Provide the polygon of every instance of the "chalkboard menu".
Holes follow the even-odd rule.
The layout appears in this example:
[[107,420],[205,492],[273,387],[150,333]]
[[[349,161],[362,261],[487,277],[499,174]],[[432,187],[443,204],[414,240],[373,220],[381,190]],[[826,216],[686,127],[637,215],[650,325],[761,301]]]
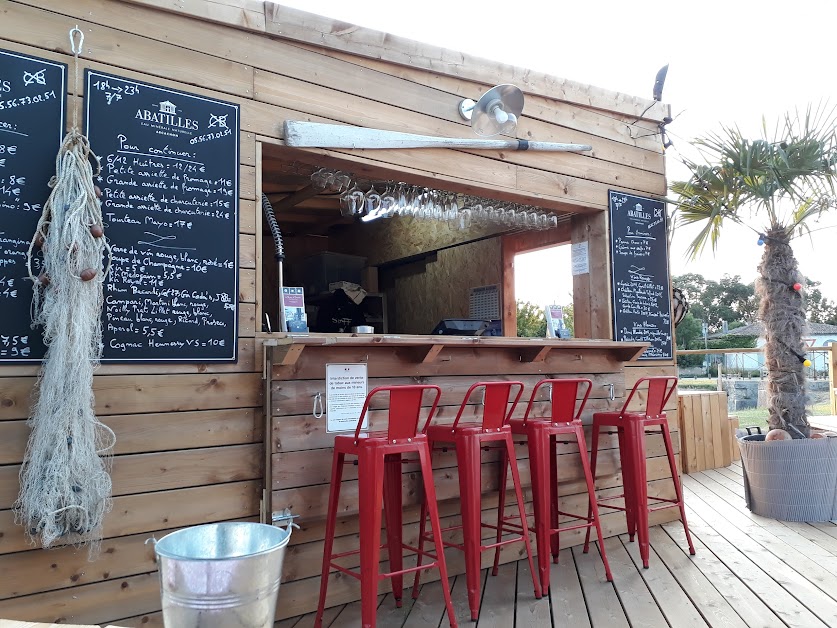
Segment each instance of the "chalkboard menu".
[[640,341],[651,343],[639,360],[672,359],[671,317],[666,216],[665,205],[662,201],[610,190],[609,196],[611,264],[615,340],[620,341]]
[[[30,329],[31,316],[32,284],[28,279],[26,255],[44,204],[49,195],[48,182],[55,173],[55,158],[64,135],[65,123],[66,66],[62,64],[0,49],[0,363],[40,360],[45,352],[40,331]],[[37,275],[41,260],[35,258],[32,269]]]
[[101,157],[102,171],[97,184],[103,192],[102,205],[105,232],[112,246],[112,267],[105,283],[103,361],[120,362],[143,361],[214,362],[237,360],[238,280],[239,116],[237,105],[88,70],[85,74],[86,131],[92,148]]

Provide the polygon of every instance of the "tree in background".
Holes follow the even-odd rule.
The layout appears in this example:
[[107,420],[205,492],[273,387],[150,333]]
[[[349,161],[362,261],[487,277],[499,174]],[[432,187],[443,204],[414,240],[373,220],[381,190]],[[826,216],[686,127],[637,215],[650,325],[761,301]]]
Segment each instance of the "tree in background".
[[563,306],[563,312],[564,322],[570,333],[573,337],[575,336],[574,331],[574,309],[572,304]]
[[[707,322],[710,334],[721,331],[724,320],[729,324],[736,322],[747,324],[754,322],[758,306],[755,295],[754,283],[743,284],[739,275],[723,275],[720,281],[710,280],[695,272],[673,277],[672,283],[684,292],[690,307],[690,314],[699,321]],[[680,325],[676,331],[680,335]]]
[[[702,324],[700,320],[696,319],[690,310],[684,317],[676,329],[676,345],[678,350],[695,350],[704,348],[702,328]],[[704,355],[679,355],[677,358],[677,363],[681,368],[701,366],[704,362]]]
[[[723,321],[727,322],[730,330],[755,322],[758,308],[754,282],[743,284],[738,276],[723,275],[720,281],[709,280],[696,273],[687,273],[672,278],[672,284],[682,290],[690,307],[690,314],[699,321],[706,322],[709,327],[709,333],[716,333],[722,330]],[[807,278],[802,282],[805,286],[805,304],[808,321],[837,325],[837,304],[824,296],[819,288],[821,282]],[[677,331],[678,335],[682,334],[678,325]]]
[[529,302],[517,301],[517,337],[546,337],[546,321],[544,313],[544,308]]
[[837,325],[837,304],[824,297],[821,291],[818,287],[821,283],[807,280],[806,293],[806,307],[809,321],[812,322]]
[[[677,221],[682,224],[703,223],[703,227],[689,247],[693,259],[709,243],[715,249],[726,220],[753,228],[764,248],[756,285],[756,293],[760,304],[759,317],[765,328],[769,423],[770,429],[794,426],[805,435],[809,433],[805,404],[804,344],[805,314],[802,293],[793,289],[794,284],[803,281],[790,241],[807,228],[806,224],[835,205],[834,183],[837,176],[837,140],[833,112],[812,111],[810,107],[804,115],[786,115],[770,138],[764,125],[762,138],[752,140],[745,138],[737,128],[722,127],[722,131],[694,141],[705,163],[684,160],[691,173],[689,180],[675,182],[671,188],[677,195]],[[757,220],[758,230],[748,224]]]

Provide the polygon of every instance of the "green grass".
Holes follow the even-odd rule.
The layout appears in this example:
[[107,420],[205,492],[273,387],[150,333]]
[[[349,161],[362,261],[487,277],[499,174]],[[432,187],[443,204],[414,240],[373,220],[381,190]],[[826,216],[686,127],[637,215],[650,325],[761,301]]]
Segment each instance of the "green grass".
[[[739,418],[739,427],[755,426],[759,426],[763,428],[767,428],[768,413],[767,408],[752,408],[754,409],[739,410],[732,413]],[[809,415],[814,416],[826,416],[831,414],[828,402],[823,404],[816,404],[808,407]]]

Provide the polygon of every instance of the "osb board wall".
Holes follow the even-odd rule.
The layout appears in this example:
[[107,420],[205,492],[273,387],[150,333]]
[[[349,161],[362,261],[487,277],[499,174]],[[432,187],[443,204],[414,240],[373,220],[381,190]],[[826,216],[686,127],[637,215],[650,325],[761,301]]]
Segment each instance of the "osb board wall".
[[458,225],[443,221],[395,217],[388,220],[380,220],[355,225],[341,233],[339,238],[332,238],[330,244],[337,251],[366,257],[368,266],[376,266],[386,263],[484,238],[501,230],[495,225],[475,225],[466,230],[460,230]]
[[[334,434],[326,433],[325,418],[315,418],[311,412],[311,398],[318,392],[325,394],[325,380],[311,378],[324,363],[334,358],[333,347],[305,347],[295,367],[274,367],[274,379],[271,384],[271,508],[275,511],[288,507],[295,513],[302,528],[293,535],[286,555],[278,618],[314,611],[319,589],[325,519],[329,491]],[[645,370],[637,366],[629,370],[592,352],[585,353],[581,370],[572,356],[554,349],[539,373],[530,367],[525,372],[485,375],[485,362],[478,355],[452,358],[433,367],[434,375],[414,377],[415,366],[388,347],[360,349],[376,367],[370,374],[369,387],[422,383],[439,385],[443,392],[434,422],[451,423],[468,387],[476,380],[518,379],[525,384],[523,399],[527,401],[536,382],[543,377],[565,377],[576,370],[593,381],[591,396],[583,415],[589,448],[592,412],[618,409],[624,401],[626,379],[635,377]],[[358,487],[356,466],[344,465],[334,552],[342,552],[358,548]],[[434,454],[433,474],[443,527],[459,524],[458,478],[454,452]],[[586,496],[577,448],[559,444],[559,491],[562,496],[562,510],[586,513]],[[649,493],[662,498],[675,497],[661,435],[648,435],[647,446]],[[596,484],[602,496],[621,494],[622,479],[615,436],[602,435]],[[422,491],[415,464],[404,465],[404,501],[405,543],[415,545]],[[496,452],[484,453],[482,477],[484,521],[492,521],[496,515],[498,476]],[[330,576],[327,606],[359,600],[359,584],[335,571]],[[601,521],[606,537],[626,532],[625,514],[602,510]],[[516,452],[528,511],[532,511],[527,447],[517,445]],[[370,414],[370,429],[386,429],[386,398],[375,403]],[[464,573],[463,553],[450,549],[446,551],[449,574]],[[667,407],[674,448],[679,449],[676,398]],[[503,563],[522,557],[522,544],[506,545],[501,554]],[[562,548],[583,542],[583,533],[578,530],[561,534]],[[652,525],[677,518],[676,509],[655,512],[651,516]],[[533,416],[543,416],[549,407],[544,394],[533,408]],[[473,399],[462,420],[472,419],[479,409],[478,399]],[[359,559],[355,556],[341,560],[346,567],[357,568]],[[493,560],[493,552],[482,554],[483,568]],[[609,401],[607,383],[614,384],[615,401]],[[439,578],[433,569],[422,576],[428,581]],[[522,417],[526,406],[520,405],[513,416]],[[388,581],[381,581],[381,593],[391,585]],[[485,529],[486,538],[493,533]]]
[[410,334],[429,334],[438,322],[445,318],[469,318],[469,290],[473,287],[502,283],[502,261],[500,249],[500,237],[483,240],[439,251],[434,262],[426,263],[424,272],[396,278],[391,293],[390,308],[391,324],[396,332]]

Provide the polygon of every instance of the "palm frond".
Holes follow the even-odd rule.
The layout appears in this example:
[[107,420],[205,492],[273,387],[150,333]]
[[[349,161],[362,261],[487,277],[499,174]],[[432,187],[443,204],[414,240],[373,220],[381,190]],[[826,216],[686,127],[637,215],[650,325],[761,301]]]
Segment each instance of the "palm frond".
[[800,228],[826,210],[833,207],[837,192],[837,136],[835,124],[837,108],[821,106],[809,107],[803,112],[788,113],[776,123],[775,131],[769,137],[766,121],[762,121],[763,137],[751,139],[745,137],[737,126],[726,126],[693,141],[705,163],[683,160],[691,174],[687,181],[674,182],[670,188],[678,197],[675,202],[679,213],[678,224],[707,223],[688,248],[693,257],[708,244],[716,247],[725,219],[744,224],[761,214],[766,223],[755,227],[760,230],[787,229],[789,233]]

